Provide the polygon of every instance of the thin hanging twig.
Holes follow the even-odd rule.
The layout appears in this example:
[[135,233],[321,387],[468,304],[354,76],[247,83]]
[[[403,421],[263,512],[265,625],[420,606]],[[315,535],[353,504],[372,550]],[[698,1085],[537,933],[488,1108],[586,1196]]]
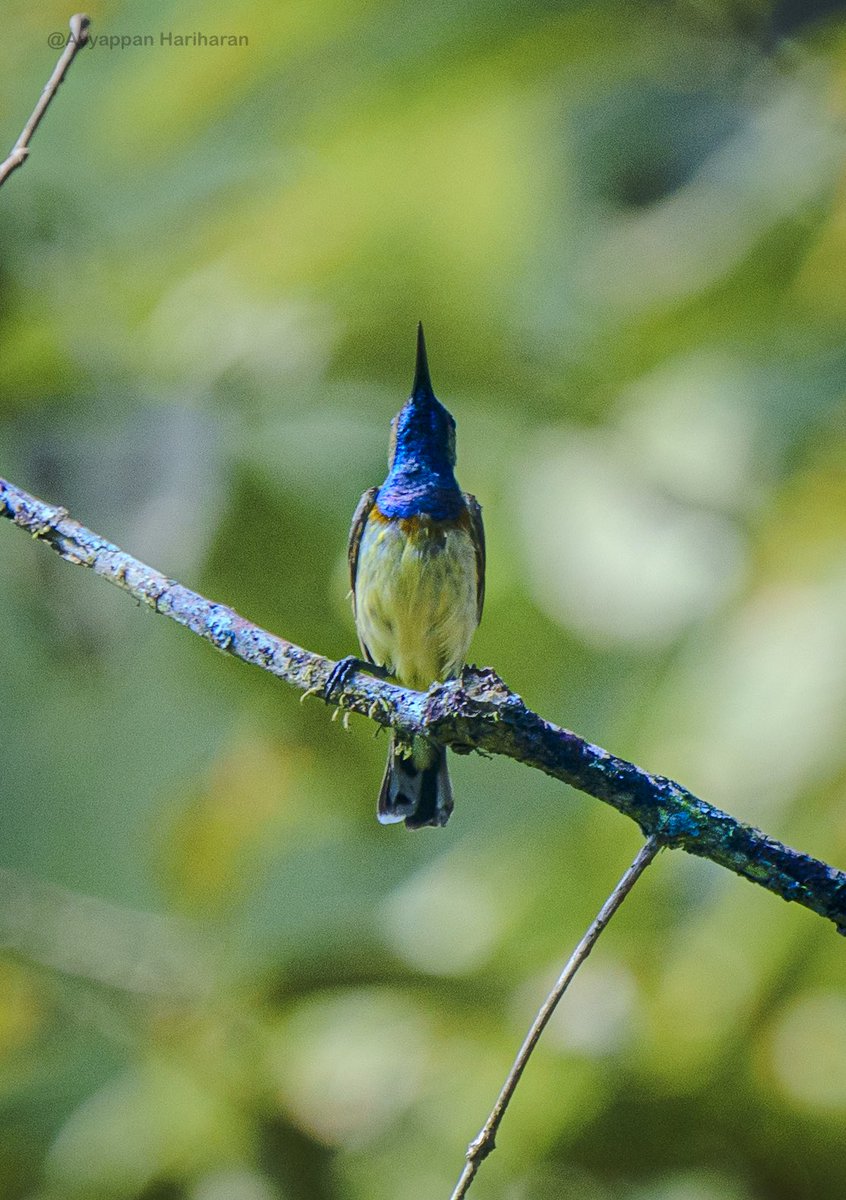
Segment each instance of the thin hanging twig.
[[532,1054],[557,1005],[581,966],[588,957],[600,935],[647,866],[652,862],[661,847],[659,839],[652,835],[645,843],[606,901],[576,948],[557,981],[539,1010],[529,1030],[488,1118],[477,1136],[468,1147],[464,1168],[450,1200],[463,1200],[482,1162],[495,1148],[496,1135],[511,1100]]
[[65,76],[76,54],[87,43],[90,20],[88,16],[80,13],[71,17],[69,24],[70,33],[62,53],[28,121],[9,155],[0,165],[0,187],[4,183],[10,174],[24,163],[29,153],[29,143]]

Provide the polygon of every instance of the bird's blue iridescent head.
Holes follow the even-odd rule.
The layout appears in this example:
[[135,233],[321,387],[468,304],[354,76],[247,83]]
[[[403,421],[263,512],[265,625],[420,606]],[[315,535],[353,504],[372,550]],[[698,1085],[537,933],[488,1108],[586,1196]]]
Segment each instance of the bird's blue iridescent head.
[[430,377],[422,323],[418,328],[417,356],[415,374],[410,398],[392,422],[388,477],[377,495],[377,504],[381,512],[387,517],[409,517],[425,514],[436,520],[446,520],[457,516],[463,508],[463,499],[454,475],[455,457],[455,420],[434,395]]

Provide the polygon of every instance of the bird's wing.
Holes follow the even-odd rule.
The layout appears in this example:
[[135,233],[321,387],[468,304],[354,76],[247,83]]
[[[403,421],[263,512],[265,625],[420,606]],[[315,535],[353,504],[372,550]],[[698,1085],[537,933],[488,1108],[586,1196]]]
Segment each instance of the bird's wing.
[[350,584],[354,595],[360,544],[363,532],[367,519],[374,504],[378,488],[373,487],[364,492],[357,506],[352,519],[348,544],[348,557],[350,572]]
[[471,526],[471,532],[476,555],[477,575],[477,621],[481,620],[484,603],[486,558],[485,538],[481,506],[473,495],[465,492],[464,497],[469,515]]
[[[348,544],[348,557],[350,572],[350,583],[353,601],[353,608],[355,612],[355,589],[359,551],[363,532],[369,515],[373,507],[378,490],[377,486],[373,487],[364,492],[357,506],[352,519]],[[368,661],[373,662],[373,657],[369,649],[362,640],[359,633],[359,640],[363,651]]]

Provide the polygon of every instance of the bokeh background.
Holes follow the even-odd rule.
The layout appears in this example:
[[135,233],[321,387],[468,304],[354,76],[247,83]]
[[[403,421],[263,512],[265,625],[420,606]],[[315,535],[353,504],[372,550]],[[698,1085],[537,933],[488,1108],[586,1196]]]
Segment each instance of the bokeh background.
[[[488,607],[473,650],[540,712],[830,862],[846,866],[846,175],[846,27],[841,4],[758,0],[548,3],[270,0],[157,3],[93,3],[95,35],[153,35],[154,46],[85,49],[0,203],[0,471],[152,564],[296,642],[335,657],[356,649],[344,572],[347,525],[361,490],[383,478],[389,421],[410,389],[416,320],[425,320],[436,390],[458,419],[459,480],[484,503],[489,548]],[[505,760],[452,759],[457,808],[448,828],[411,835],[373,819],[386,742],[356,717],[346,733],[323,705],[221,655],[8,527],[0,528],[0,1195],[15,1200],[430,1200],[447,1195],[543,992],[638,845],[637,829],[608,808]],[[846,1190],[846,948],[829,924],[705,863],[666,853],[647,874],[577,981],[531,1064],[473,1196],[521,1200],[840,1200]],[[2,140],[11,147],[56,57],[47,36],[66,27],[67,7],[6,0],[0,54]],[[161,45],[161,33],[247,36],[237,48]]]

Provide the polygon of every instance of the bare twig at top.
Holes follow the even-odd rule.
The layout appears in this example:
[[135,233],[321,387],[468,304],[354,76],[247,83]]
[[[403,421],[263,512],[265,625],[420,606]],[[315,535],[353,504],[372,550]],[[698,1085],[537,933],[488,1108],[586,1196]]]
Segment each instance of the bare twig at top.
[[0,165],[0,187],[13,172],[22,165],[29,153],[29,144],[45,113],[56,93],[77,53],[87,43],[90,20],[86,14],[76,14],[70,19],[69,26],[70,32],[63,51],[51,75],[43,89],[39,100],[10,153]]

